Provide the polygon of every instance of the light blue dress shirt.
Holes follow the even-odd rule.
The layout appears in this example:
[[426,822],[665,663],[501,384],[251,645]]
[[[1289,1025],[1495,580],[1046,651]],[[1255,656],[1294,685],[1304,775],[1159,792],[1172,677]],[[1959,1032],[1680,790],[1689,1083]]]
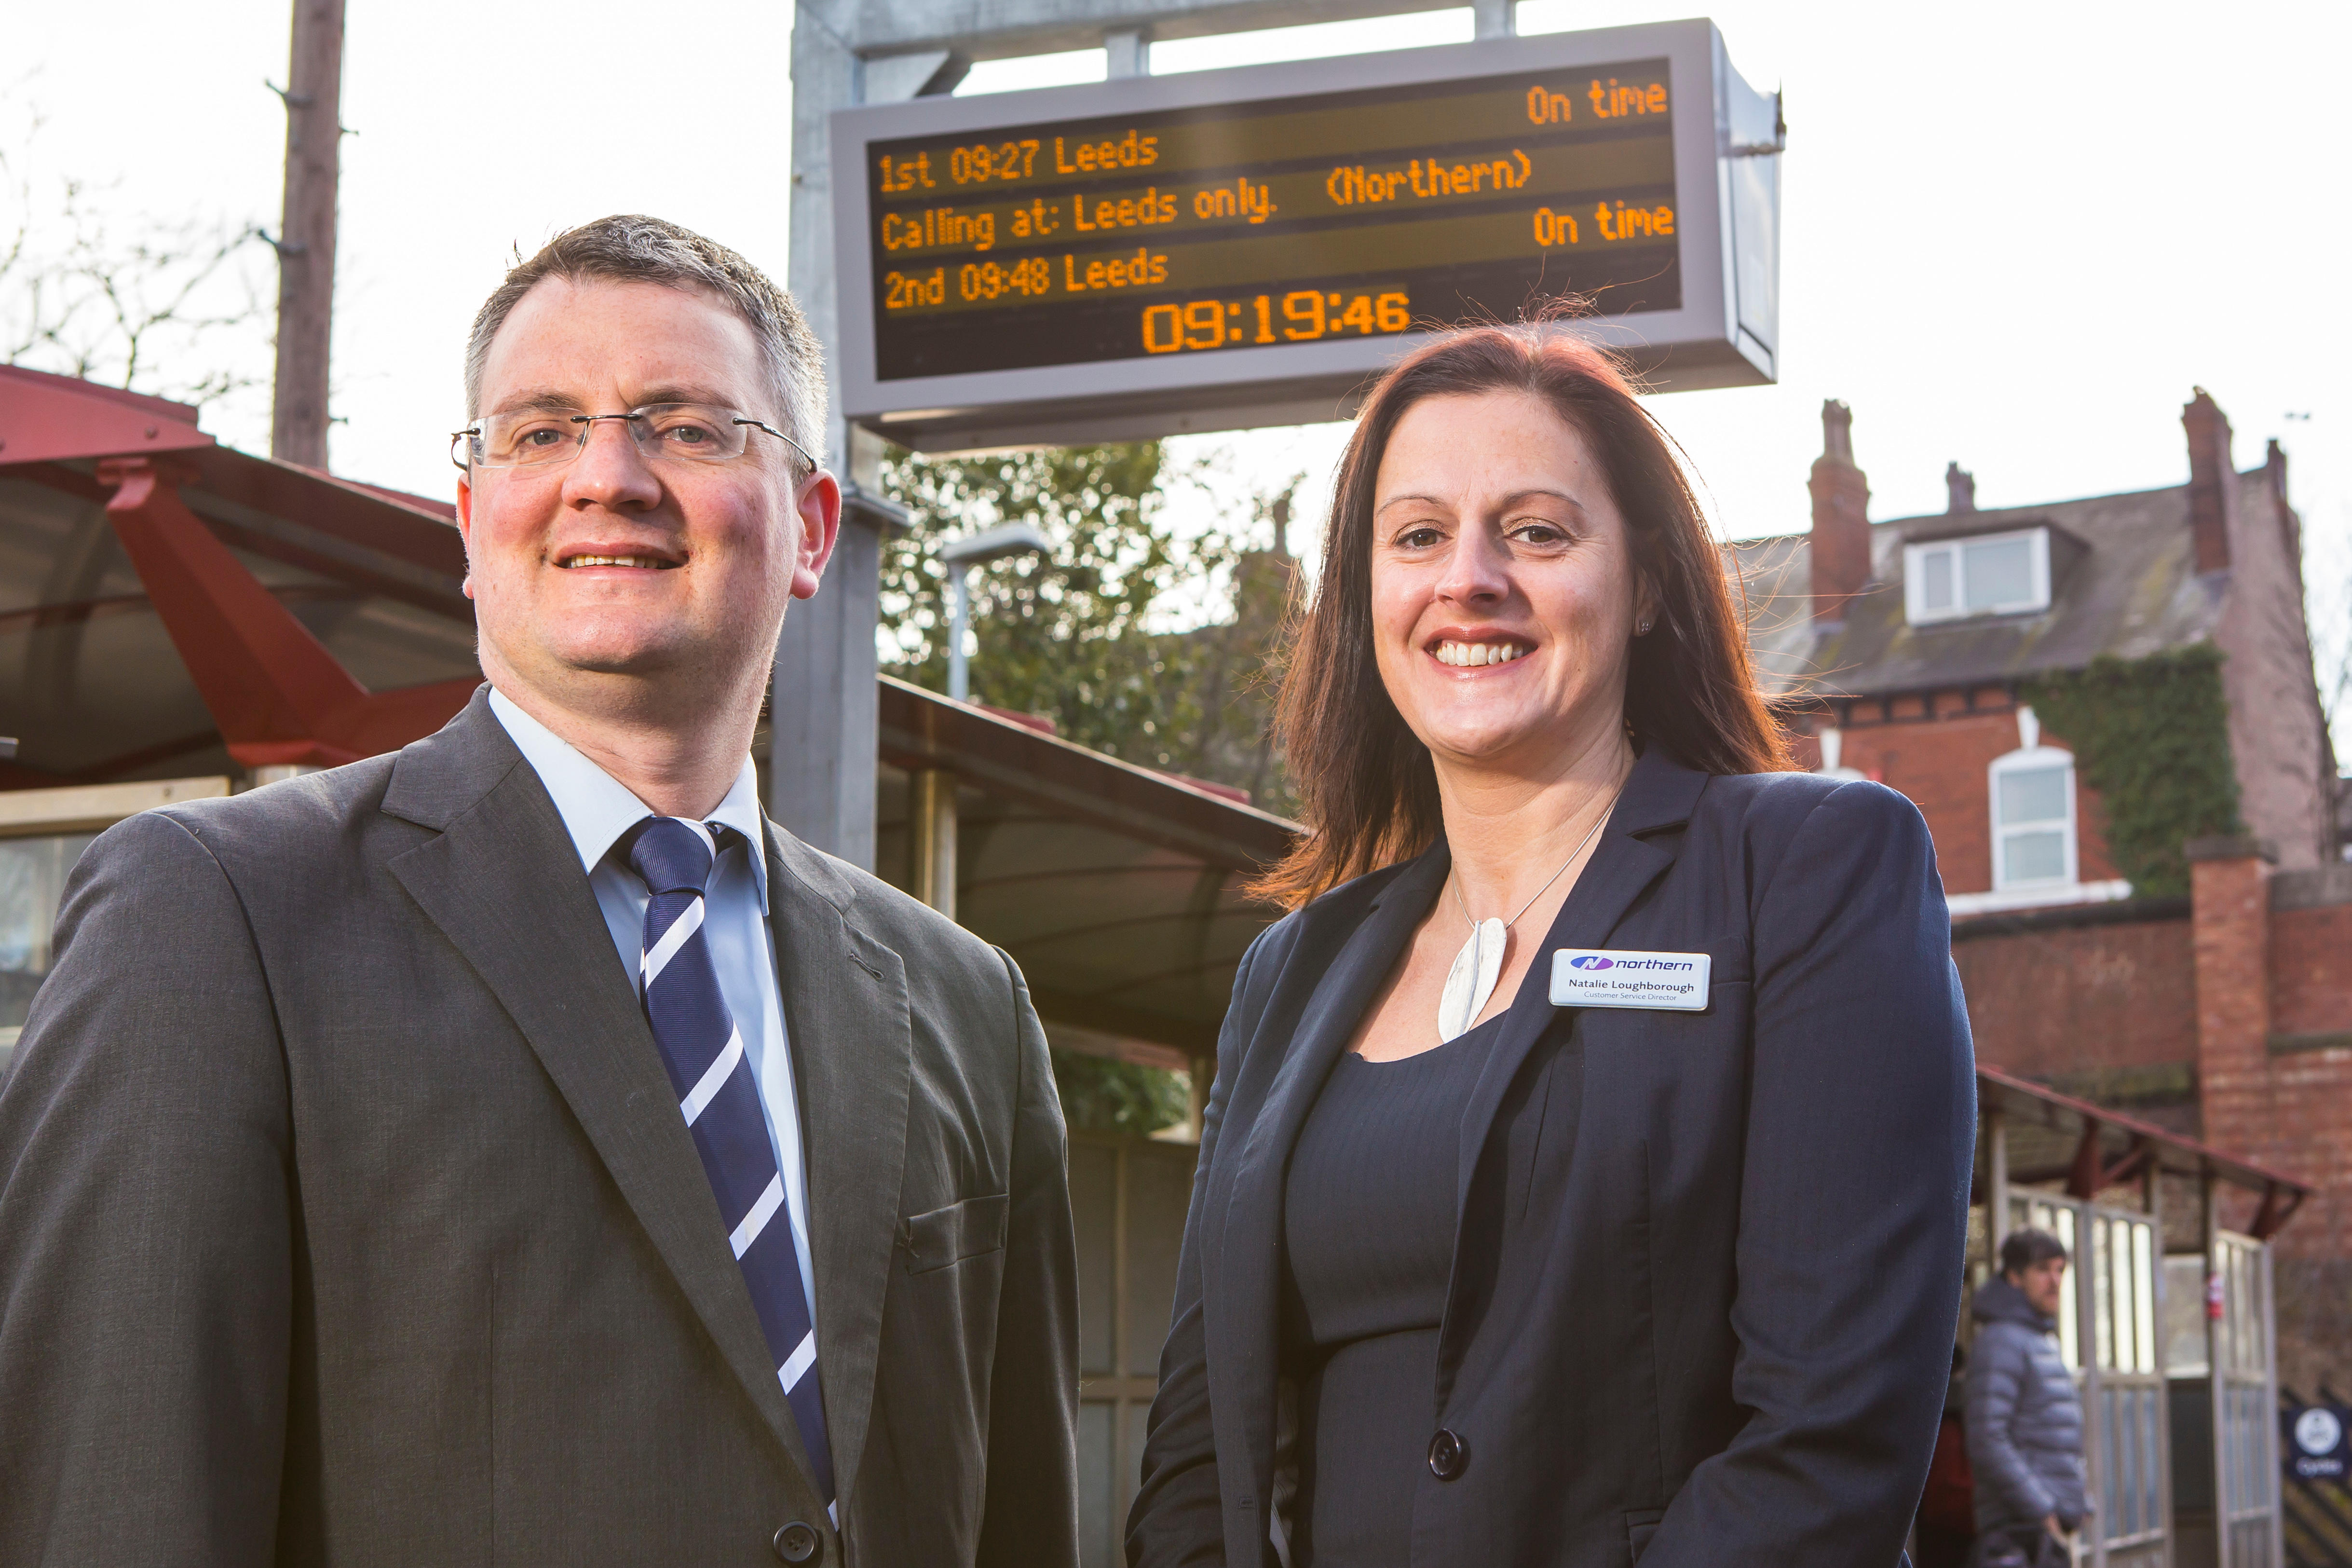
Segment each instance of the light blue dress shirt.
[[[764,826],[754,765],[748,753],[734,785],[705,821],[732,828],[740,837],[718,857],[705,898],[705,936],[726,1004],[744,1039],[785,1191],[794,1243],[813,1322],[815,1315],[800,1120],[768,912]],[[490,707],[548,791],[575,847],[632,991],[635,991],[648,891],[615,846],[629,829],[655,813],[605,771],[493,688]]]

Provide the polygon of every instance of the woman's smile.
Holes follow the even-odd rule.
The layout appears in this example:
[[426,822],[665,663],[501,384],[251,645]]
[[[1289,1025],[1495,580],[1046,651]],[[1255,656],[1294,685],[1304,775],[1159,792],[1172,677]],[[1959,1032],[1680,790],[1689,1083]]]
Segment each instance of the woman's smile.
[[1493,668],[1519,660],[1534,651],[1532,643],[1505,639],[1487,641],[1466,641],[1449,638],[1439,640],[1433,650],[1433,657],[1441,664],[1458,668]]

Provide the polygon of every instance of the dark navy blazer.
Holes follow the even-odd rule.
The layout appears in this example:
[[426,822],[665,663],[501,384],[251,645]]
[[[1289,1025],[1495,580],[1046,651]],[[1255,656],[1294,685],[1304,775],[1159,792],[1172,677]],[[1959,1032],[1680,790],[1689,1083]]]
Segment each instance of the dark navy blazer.
[[[1975,1129],[1972,1050],[1931,840],[1912,804],[1882,785],[1796,774],[1707,777],[1652,751],[1638,762],[1596,850],[1549,932],[1475,1092],[1462,1129],[1457,1238],[1428,1424],[1443,1457],[1415,1478],[1410,1562],[1418,1567],[1894,1568],[1924,1483],[1948,1380],[1958,1303]],[[1318,1089],[1443,886],[1451,862],[1443,843],[1417,859],[1338,888],[1266,931],[1244,959],[1223,1030],[1166,1349],[1127,1542],[1131,1565],[1265,1564],[1286,1556],[1291,1403],[1277,1358],[1282,1200],[1288,1154]],[[1712,995],[1705,1012],[1554,1008],[1548,998],[1551,952],[1562,946],[1709,952]]]

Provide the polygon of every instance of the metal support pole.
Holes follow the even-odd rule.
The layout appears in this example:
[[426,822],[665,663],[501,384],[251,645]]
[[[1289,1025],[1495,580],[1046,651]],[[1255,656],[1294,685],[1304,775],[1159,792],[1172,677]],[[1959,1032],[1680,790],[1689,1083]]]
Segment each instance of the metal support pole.
[[271,457],[321,470],[328,467],[329,370],[336,245],[340,148],[340,85],[344,37],[344,0],[297,0],[293,11],[289,84],[281,92],[288,116],[283,205],[277,247],[280,274],[271,433]]
[[[881,442],[841,418],[837,378],[828,359],[828,411],[824,437],[826,459],[844,484],[845,504],[839,541],[817,596],[793,605],[780,637],[771,697],[770,811],[779,823],[803,841],[866,869],[873,867],[878,729],[877,631],[879,611],[878,562],[884,540],[905,517],[877,493]],[[793,33],[793,106],[789,287],[821,342],[837,342],[837,287],[832,247],[829,116],[860,100],[861,82],[910,94],[950,90],[969,63],[944,51],[934,60],[867,73],[836,17],[803,5]]]
[[2200,1170],[2201,1230],[2204,1240],[2204,1304],[2208,1346],[2208,1402],[2212,1439],[2216,1568],[2252,1568],[2232,1559],[2230,1514],[2233,1498],[2227,1436],[2228,1299],[2221,1253],[2217,1175],[2208,1167]]
[[[1147,73],[1150,41],[1409,12],[1425,8],[1428,0],[992,0],[982,6],[966,0],[797,0],[793,31],[789,287],[818,339],[837,353],[839,275],[835,258],[830,122],[833,112],[856,104],[950,92],[972,61],[1104,46],[1113,76]],[[816,598],[797,604],[783,622],[771,697],[770,811],[781,826],[807,843],[866,868],[872,867],[878,724],[875,636],[879,608],[878,562],[892,510],[876,492],[880,443],[841,419],[838,379],[828,370],[830,405],[824,449],[847,494],[841,540]]]
[[1475,37],[1481,40],[1516,37],[1516,0],[1473,0]]
[[1989,1266],[1992,1274],[2000,1274],[2000,1250],[2008,1232],[2009,1195],[2009,1167],[2004,1111],[1998,1105],[1985,1109],[1989,1170],[1987,1232]]
[[969,633],[969,569],[960,564],[950,564],[949,568],[951,612],[950,637],[948,693],[952,700],[969,701],[969,666],[966,643]]
[[912,877],[914,893],[922,902],[950,919],[955,919],[958,870],[958,824],[955,773],[946,770],[929,769],[914,772],[909,778],[909,835],[913,856]]
[[1108,32],[1105,36],[1107,79],[1119,79],[1149,76],[1150,72],[1150,34],[1148,27]]
[[[2273,1245],[2265,1240],[2258,1255],[2265,1378],[2263,1408],[2266,1415],[2279,1408],[2279,1384],[2276,1355],[2276,1320]],[[2269,1561],[2275,1564],[2285,1564],[2283,1531],[2284,1501],[2281,1458],[2278,1449],[2280,1433],[2277,1422],[2267,1419],[2259,1425],[2263,1450],[2259,1470],[2264,1478],[2270,1528]]]

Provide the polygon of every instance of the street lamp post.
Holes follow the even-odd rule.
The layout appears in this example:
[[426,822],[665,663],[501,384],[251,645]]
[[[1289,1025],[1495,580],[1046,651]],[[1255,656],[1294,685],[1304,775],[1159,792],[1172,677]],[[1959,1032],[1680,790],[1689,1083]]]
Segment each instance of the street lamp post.
[[968,575],[971,569],[992,561],[1023,554],[1043,555],[1050,552],[1051,541],[1033,523],[1016,521],[948,542],[939,552],[948,570],[951,610],[950,639],[949,695],[958,701],[969,700],[969,669],[965,646],[968,634],[969,610]]

